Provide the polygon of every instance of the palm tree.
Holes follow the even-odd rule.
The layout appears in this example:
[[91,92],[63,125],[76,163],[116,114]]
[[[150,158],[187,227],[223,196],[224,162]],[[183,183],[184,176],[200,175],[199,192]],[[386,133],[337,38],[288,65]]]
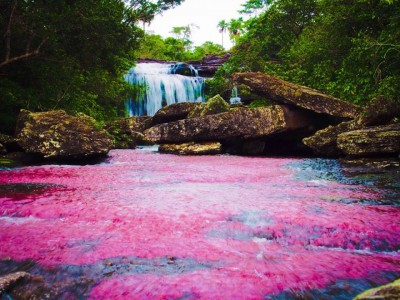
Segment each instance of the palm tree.
[[230,23],[228,25],[228,30],[230,33],[230,37],[232,41],[233,41],[236,46],[237,42],[237,41],[243,31],[243,18],[239,17],[241,18],[235,19],[231,19]]
[[224,31],[225,33],[228,27],[228,23],[224,20],[223,20],[219,21],[219,22],[217,26],[218,29],[219,27],[219,31],[222,35],[222,47],[224,47]]

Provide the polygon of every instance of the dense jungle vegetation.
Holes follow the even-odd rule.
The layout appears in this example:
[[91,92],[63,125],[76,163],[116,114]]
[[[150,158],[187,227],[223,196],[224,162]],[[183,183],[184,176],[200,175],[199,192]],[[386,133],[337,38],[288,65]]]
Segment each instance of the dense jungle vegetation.
[[243,22],[236,37],[237,43],[230,61],[218,73],[214,81],[214,93],[225,84],[225,78],[237,71],[258,71],[277,75],[286,80],[308,86],[357,104],[365,104],[378,95],[399,99],[400,91],[400,1],[391,0],[264,0],[249,0],[244,6],[243,14],[257,15]]
[[[171,37],[164,39],[160,36],[145,32],[145,25],[151,22],[155,15],[180,4],[183,0],[56,0],[0,0],[0,22],[2,38],[0,45],[0,131],[12,133],[18,111],[23,108],[35,111],[54,109],[65,109],[68,113],[83,112],[101,121],[123,115],[124,101],[132,88],[123,81],[123,75],[138,58],[153,58],[182,61],[200,59],[207,54],[223,54],[224,46],[209,42],[194,48],[190,40],[192,25],[172,28]],[[242,18],[222,21],[215,28],[221,32],[222,44],[226,33],[234,43],[231,59],[217,73],[211,84],[211,93],[216,94],[230,86],[228,79],[234,71],[258,71],[276,75],[287,80],[312,87],[351,102],[365,104],[378,94],[398,99],[400,92],[400,0],[243,0]]]
[[137,57],[137,52],[144,35],[143,30],[138,25],[139,21],[147,22],[159,13],[181,3],[181,0],[157,0],[159,1],[135,0],[126,1],[120,0],[0,0],[0,26],[1,30],[0,57],[0,131],[12,133],[18,112],[22,107],[34,111],[54,109],[65,109],[68,113],[82,112],[100,120],[116,117],[124,107],[124,102],[129,92],[130,86],[124,82],[123,76],[134,63]]

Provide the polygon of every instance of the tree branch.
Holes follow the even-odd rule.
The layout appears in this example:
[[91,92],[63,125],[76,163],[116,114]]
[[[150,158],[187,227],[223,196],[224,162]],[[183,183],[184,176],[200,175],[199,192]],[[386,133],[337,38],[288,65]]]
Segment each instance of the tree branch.
[[30,49],[27,49],[27,50],[24,54],[12,57],[6,57],[6,59],[2,62],[0,64],[0,68],[4,67],[4,66],[14,62],[17,61],[22,60],[38,55],[40,52],[41,47],[43,46],[48,39],[46,36],[38,46],[37,48],[32,51],[27,51]]
[[9,19],[6,30],[4,34],[5,41],[6,45],[5,60],[6,61],[9,59],[11,51],[11,26],[13,18],[14,13],[18,2],[18,0],[15,0],[11,8]]

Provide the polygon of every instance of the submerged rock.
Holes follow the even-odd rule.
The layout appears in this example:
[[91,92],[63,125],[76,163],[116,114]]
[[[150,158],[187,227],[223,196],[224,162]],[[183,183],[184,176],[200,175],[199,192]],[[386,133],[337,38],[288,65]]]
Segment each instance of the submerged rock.
[[362,300],[383,299],[399,299],[400,297],[400,279],[386,285],[381,286],[376,288],[370,289],[355,297],[354,300]]
[[190,102],[180,102],[182,103],[177,103],[169,105],[168,105],[157,111],[157,112],[153,117],[152,121],[152,125],[154,125],[171,122],[183,119],[185,119],[191,111],[201,104],[200,103]]
[[111,140],[105,131],[96,129],[86,117],[76,117],[68,115],[65,111],[61,110],[34,113],[26,110],[22,110],[18,119],[17,132],[17,139],[18,143],[25,152],[30,153],[38,154],[47,159],[63,159],[72,160],[104,155],[111,149]]
[[350,131],[359,129],[362,127],[356,121],[352,120],[353,121],[343,122],[335,126],[330,126],[321,130],[317,131],[313,136],[309,137],[303,139],[303,143],[307,146],[311,148],[316,155],[319,155],[333,157],[339,156],[343,154],[342,150],[338,148],[337,143],[337,139],[340,134]]
[[248,73],[236,73],[233,75],[233,79],[236,83],[248,85],[252,91],[278,103],[286,104],[290,104],[313,111],[317,113],[322,113],[337,117],[348,118],[354,118],[359,114],[360,110],[358,106],[322,93],[316,90],[310,88],[285,81],[273,76],[262,73],[246,72]]
[[113,148],[118,149],[134,149],[139,144],[148,144],[143,135],[144,130],[150,128],[152,122],[152,118],[147,116],[143,116],[139,117],[130,117],[108,122],[105,127],[105,129],[113,138]]
[[0,296],[3,295],[1,294],[11,288],[17,282],[22,279],[26,279],[31,277],[32,276],[28,273],[24,272],[17,272],[9,274],[0,277]]
[[285,106],[273,106],[265,108],[250,109],[242,108],[234,109],[227,112],[195,118],[182,120],[155,126],[145,131],[145,136],[150,140],[156,143],[178,143],[194,141],[220,141],[235,138],[247,139],[267,136],[276,133],[303,128],[310,126],[311,121],[307,114],[300,111],[293,111]]
[[222,154],[222,147],[221,143],[217,142],[200,142],[202,143],[188,142],[190,143],[174,144],[162,144],[159,148],[159,152],[164,153],[176,154],[183,155],[199,155]]
[[400,152],[400,123],[381,126],[368,127],[358,130],[350,131],[339,135],[337,141],[338,148],[342,150],[346,155],[353,156],[362,156],[385,155],[391,154],[398,155]]

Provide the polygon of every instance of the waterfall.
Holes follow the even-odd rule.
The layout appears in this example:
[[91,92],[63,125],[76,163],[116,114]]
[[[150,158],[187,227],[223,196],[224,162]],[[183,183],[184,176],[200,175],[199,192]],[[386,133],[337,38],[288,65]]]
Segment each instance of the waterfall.
[[241,99],[238,95],[238,90],[236,86],[234,86],[231,93],[230,104],[236,104],[241,103]]
[[124,76],[125,80],[134,86],[134,92],[131,98],[126,101],[126,105],[127,111],[130,116],[135,116],[148,115],[152,116],[161,108],[166,105],[181,102],[200,102],[204,101],[204,78],[198,76],[197,71],[190,65],[182,63],[171,64],[151,63],[139,63]]

